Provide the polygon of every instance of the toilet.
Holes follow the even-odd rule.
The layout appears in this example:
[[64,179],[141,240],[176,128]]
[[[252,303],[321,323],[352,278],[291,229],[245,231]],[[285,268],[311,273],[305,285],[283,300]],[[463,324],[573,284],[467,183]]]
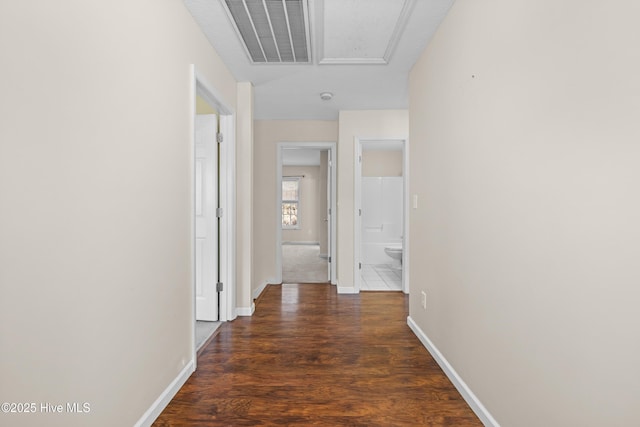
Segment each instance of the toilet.
[[385,246],[384,250],[386,254],[394,260],[391,268],[402,269],[402,262],[403,252],[402,243],[390,243]]

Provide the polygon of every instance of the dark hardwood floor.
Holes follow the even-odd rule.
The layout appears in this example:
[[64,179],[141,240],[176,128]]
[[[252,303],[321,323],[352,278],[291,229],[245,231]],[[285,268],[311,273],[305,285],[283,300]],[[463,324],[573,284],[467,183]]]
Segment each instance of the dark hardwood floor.
[[156,421],[153,426],[381,426],[481,426],[481,423],[407,325],[407,297],[401,292],[370,292],[357,295],[337,295],[335,286],[319,284],[269,286],[259,301],[253,317],[242,317],[221,326],[219,332],[199,355],[197,370]]

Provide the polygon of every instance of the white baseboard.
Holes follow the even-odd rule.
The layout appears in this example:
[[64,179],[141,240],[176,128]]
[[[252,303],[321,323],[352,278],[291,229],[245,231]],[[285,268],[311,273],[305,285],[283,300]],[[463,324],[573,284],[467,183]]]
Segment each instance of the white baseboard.
[[347,287],[337,285],[337,293],[340,294],[356,294],[358,293],[355,287]]
[[147,427],[151,426],[184,384],[195,370],[194,360],[191,360],[178,375],[169,385],[143,415],[135,424],[134,427]]
[[251,307],[238,307],[237,310],[237,315],[240,316],[252,316],[255,311],[255,304],[256,303],[252,302]]
[[253,300],[257,299],[264,290],[269,284],[270,283],[274,283],[273,279],[272,281],[268,281],[264,282],[257,288],[252,292],[252,300]]
[[452,366],[422,330],[409,315],[407,318],[407,324],[429,352],[450,380],[467,403],[485,426],[490,427],[501,427],[477,397],[459,375]]

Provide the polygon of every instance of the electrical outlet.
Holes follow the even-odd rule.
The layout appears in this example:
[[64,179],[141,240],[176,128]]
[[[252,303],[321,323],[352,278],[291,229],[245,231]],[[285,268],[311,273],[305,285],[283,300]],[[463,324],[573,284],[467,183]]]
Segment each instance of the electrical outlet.
[[422,308],[426,310],[426,293],[427,292],[423,291],[421,293],[421,302]]

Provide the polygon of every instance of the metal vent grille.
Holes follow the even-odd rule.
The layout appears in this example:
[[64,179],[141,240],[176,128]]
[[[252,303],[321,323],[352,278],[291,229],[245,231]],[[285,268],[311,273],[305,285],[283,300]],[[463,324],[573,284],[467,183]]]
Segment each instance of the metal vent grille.
[[254,63],[310,63],[310,53],[307,6],[306,0],[225,0],[226,6],[249,56]]

